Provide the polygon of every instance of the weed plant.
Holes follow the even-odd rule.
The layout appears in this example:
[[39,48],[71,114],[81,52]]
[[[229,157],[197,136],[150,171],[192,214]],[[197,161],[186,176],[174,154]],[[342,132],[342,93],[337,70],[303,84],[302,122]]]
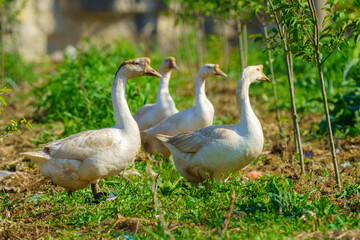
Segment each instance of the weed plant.
[[5,52],[4,70],[5,72],[5,83],[12,88],[16,88],[19,82],[25,82],[32,83],[37,79],[37,75],[34,71],[34,65],[29,63],[25,63],[22,59],[22,58],[18,53],[14,52],[13,53],[9,52]]
[[[18,95],[10,94],[14,88],[17,88],[19,82],[26,82],[33,83],[37,76],[33,71],[33,66],[24,62],[19,54],[13,53],[4,52],[4,80],[0,79],[0,119],[4,118],[6,115],[4,108],[8,103],[9,100],[13,100],[10,98],[17,98],[22,97]],[[6,124],[0,126],[0,139],[10,134],[17,132],[19,128],[19,125],[26,125],[31,128],[31,121],[33,120],[28,120],[23,117],[22,119],[10,119],[7,121],[1,121]]]

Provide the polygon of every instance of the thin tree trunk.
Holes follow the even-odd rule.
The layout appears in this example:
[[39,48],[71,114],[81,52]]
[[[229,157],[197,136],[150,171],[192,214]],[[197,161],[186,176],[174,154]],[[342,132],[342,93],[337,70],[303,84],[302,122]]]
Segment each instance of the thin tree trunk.
[[196,42],[195,40],[197,52],[197,67],[199,68],[202,66],[204,57],[204,53],[203,40],[202,42],[203,36],[203,29],[204,31],[203,25],[204,27],[203,23],[204,19],[201,17],[199,17],[200,21],[195,26],[195,36]]
[[278,28],[283,46],[285,57],[285,62],[286,62],[288,78],[289,86],[291,101],[292,115],[294,127],[294,134],[295,150],[298,149],[299,157],[300,159],[301,171],[303,175],[305,172],[304,162],[303,155],[299,126],[298,121],[298,116],[296,110],[295,98],[294,87],[294,79],[293,68],[292,55],[290,51],[289,50],[287,43],[286,28],[281,26],[273,5],[272,0],[268,0],[269,3],[272,9],[274,18]]
[[196,55],[196,64],[197,68],[200,68],[201,67],[202,57],[202,50],[200,44],[201,44],[200,41],[200,37],[199,35],[200,33],[198,25],[196,25],[195,28],[195,42],[197,54]]
[[4,85],[5,83],[5,39],[4,41],[5,33],[5,17],[4,4],[6,3],[2,3],[0,7],[1,21],[1,85]]
[[[296,129],[296,131],[294,131],[294,146],[295,152],[302,155],[301,140],[299,140],[298,135],[300,136],[300,134],[298,124],[298,118],[296,110],[296,106],[295,109],[293,112],[295,119],[293,119],[294,123],[294,129]],[[289,60],[290,58],[289,65],[289,69],[291,69],[290,73],[291,77],[292,87],[294,90],[294,80],[293,65],[292,54],[293,53],[289,52]],[[301,167],[303,168],[304,166],[302,157],[300,157],[300,159]],[[295,103],[294,101],[294,105],[295,107]],[[288,47],[285,48],[288,49]],[[300,149],[301,147],[301,151]],[[295,95],[294,96],[295,98]]]
[[[323,25],[322,27],[323,21],[326,16],[326,11],[321,9],[328,7],[326,4],[327,1],[325,0],[316,0],[315,3],[316,6],[315,7],[318,15],[318,19],[317,24],[319,30],[321,31],[323,27]],[[328,24],[325,25],[325,26],[326,27]]]
[[244,70],[246,66],[245,62],[244,49],[242,33],[242,26],[241,19],[240,15],[236,20],[237,20],[237,33],[238,35],[239,51],[241,65],[241,69]]
[[294,134],[295,140],[294,138],[295,145],[295,149],[299,154],[300,161],[301,171],[304,175],[305,172],[304,161],[302,148],[300,132],[298,120],[298,117],[296,109],[295,98],[294,87],[293,68],[292,55],[289,51],[287,55],[286,53],[286,62],[288,77],[289,87],[291,99],[292,116],[293,120],[294,130]]
[[245,21],[242,25],[242,32],[243,44],[244,50],[243,48],[244,60],[244,67],[248,66],[247,65],[248,48],[248,43],[247,30],[247,26]]
[[[229,62],[229,47],[228,36],[227,31],[225,26],[223,29],[223,34],[222,32],[223,38],[223,47],[222,64],[223,69],[224,67],[225,72],[228,72]],[[220,81],[220,83],[223,90],[227,84],[225,81]]]
[[203,16],[201,17],[200,18],[200,31],[201,35],[200,36],[202,53],[203,53],[202,63],[204,63],[204,59],[206,59],[207,55],[207,47],[206,36],[205,21],[205,17]]
[[223,30],[223,53],[224,51],[223,58],[223,66],[226,73],[228,70],[229,55],[229,51],[228,36],[226,29],[226,27],[224,27]]
[[[319,37],[321,29],[319,26],[319,22],[313,0],[307,0],[312,18],[315,20],[313,36],[314,38],[313,45],[314,43],[315,53],[315,58],[316,64],[318,68],[319,80],[320,80],[321,90],[323,101],[326,119],[329,136],[331,151],[334,168],[336,177],[337,185],[338,183],[339,188],[341,188],[341,183],[340,176],[337,163],[336,154],[333,137],[331,123],[328,106],[326,93],[325,88],[324,79],[322,69],[322,65],[323,63],[320,56],[320,52],[319,48],[320,44],[320,37]],[[326,57],[325,60],[327,59]]]
[[335,146],[334,145],[333,135],[332,131],[331,122],[328,106],[326,93],[325,89],[324,80],[322,69],[322,64],[323,63],[319,62],[317,63],[319,75],[321,87],[321,91],[323,100],[324,107],[326,119],[330,143],[332,158],[333,163],[335,172],[337,185],[341,188],[341,181],[337,163]]
[[[272,57],[270,47],[270,45],[268,41],[266,41],[268,57],[269,61],[269,65],[271,76],[273,91],[274,98],[275,104],[276,114],[276,118],[278,123],[278,127],[281,134],[283,133],[280,120],[280,115],[278,105],[277,93],[276,88],[276,83],[275,78],[272,61]],[[264,31],[264,35],[267,40],[268,38],[267,28],[265,22],[263,23]]]
[[[12,47],[12,54],[15,56],[19,54],[19,52],[17,46],[18,46],[17,42],[18,42],[16,37],[16,33],[12,32],[11,33],[11,39],[12,43],[14,43]],[[23,68],[20,67],[20,65],[19,61],[15,61],[15,69],[21,73],[20,76],[23,76],[24,72]],[[22,79],[18,79],[16,80],[20,80]]]
[[[190,34],[186,31],[185,30],[185,26],[184,26],[180,29],[182,29],[182,45],[183,49],[185,49],[186,60],[188,61],[190,60],[192,66],[193,66],[194,62],[194,59],[192,54],[193,50],[191,53],[189,46],[192,46],[192,44],[190,40]],[[194,79],[196,74],[196,72],[194,72],[194,68],[193,67],[188,68],[190,69],[191,79]],[[183,62],[185,62],[184,60]]]

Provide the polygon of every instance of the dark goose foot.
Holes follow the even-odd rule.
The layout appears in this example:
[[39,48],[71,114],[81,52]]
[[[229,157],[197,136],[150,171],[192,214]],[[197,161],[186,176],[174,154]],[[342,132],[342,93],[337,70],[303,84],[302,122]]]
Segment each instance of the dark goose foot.
[[108,193],[104,192],[99,192],[93,196],[94,200],[92,201],[93,200],[89,197],[85,199],[85,203],[89,205],[94,204],[99,204],[101,201],[106,199],[108,195]]

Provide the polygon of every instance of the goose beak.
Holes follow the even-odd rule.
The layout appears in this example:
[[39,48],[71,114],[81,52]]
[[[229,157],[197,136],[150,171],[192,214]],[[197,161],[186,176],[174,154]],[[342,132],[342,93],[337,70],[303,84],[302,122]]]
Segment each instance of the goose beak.
[[178,67],[175,62],[176,61],[171,61],[170,64],[170,69],[178,69]]
[[261,79],[260,78],[261,81],[270,82],[270,80],[264,73]]
[[227,74],[222,71],[219,67],[220,66],[216,64],[215,67],[215,75],[219,75],[225,77],[227,77]]
[[162,76],[162,75],[153,69],[150,65],[146,64],[145,65],[144,71],[146,76],[151,76],[161,78]]
[[263,72],[263,65],[259,65],[261,69],[262,75],[261,80],[260,78],[261,81],[270,82],[270,80]]

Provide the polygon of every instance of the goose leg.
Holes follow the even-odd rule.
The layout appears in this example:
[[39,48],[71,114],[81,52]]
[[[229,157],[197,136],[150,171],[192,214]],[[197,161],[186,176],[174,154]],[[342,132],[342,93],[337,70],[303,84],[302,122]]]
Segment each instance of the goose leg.
[[93,184],[92,182],[91,186],[92,192],[94,196],[98,193],[99,189],[99,187],[97,183],[95,183]]
[[146,171],[150,177],[151,179],[155,179],[155,178],[157,175],[157,173],[153,171],[153,170],[150,163],[148,162],[150,161],[146,161]]
[[158,164],[160,162],[151,157],[150,153],[147,152],[145,153],[148,160],[155,163],[156,164]]
[[72,197],[72,193],[74,193],[72,191],[68,190],[68,196],[71,197]]
[[98,183],[97,182],[95,183],[91,183],[91,188],[93,195],[93,199],[94,197],[95,201],[92,201],[90,197],[88,197],[85,199],[85,203],[91,205],[93,203],[98,204],[99,202],[99,198],[104,194],[102,193],[98,193],[99,189]]

